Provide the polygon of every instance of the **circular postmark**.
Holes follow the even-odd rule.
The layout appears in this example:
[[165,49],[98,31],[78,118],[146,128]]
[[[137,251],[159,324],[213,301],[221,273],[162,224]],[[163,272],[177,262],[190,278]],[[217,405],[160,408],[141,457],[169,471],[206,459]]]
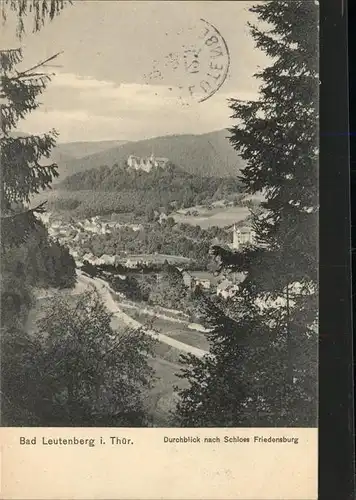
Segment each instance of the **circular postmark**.
[[221,34],[215,26],[201,18],[196,25],[180,31],[176,35],[175,40],[167,32],[167,44],[173,49],[160,61],[154,61],[152,71],[145,77],[146,83],[164,85],[187,105],[191,99],[198,102],[204,102],[215,94],[223,85],[229,72],[230,60],[229,52],[226,42]]

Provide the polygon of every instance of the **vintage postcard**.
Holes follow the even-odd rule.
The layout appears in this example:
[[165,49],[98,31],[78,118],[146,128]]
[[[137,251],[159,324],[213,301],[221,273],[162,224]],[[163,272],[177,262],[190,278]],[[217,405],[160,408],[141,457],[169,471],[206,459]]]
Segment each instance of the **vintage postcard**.
[[315,0],[203,1],[3,0],[0,54],[1,146],[1,497],[6,500],[53,499],[170,499],[311,500],[317,498],[318,432],[318,197],[319,5]]

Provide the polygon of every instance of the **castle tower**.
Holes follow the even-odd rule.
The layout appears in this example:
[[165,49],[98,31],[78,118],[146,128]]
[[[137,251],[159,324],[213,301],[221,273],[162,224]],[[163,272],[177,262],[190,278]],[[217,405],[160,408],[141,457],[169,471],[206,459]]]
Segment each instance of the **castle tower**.
[[151,167],[157,167],[158,165],[158,164],[154,155],[153,151],[152,150],[151,155],[149,161],[150,161]]
[[130,155],[127,160],[127,165],[131,168],[133,167],[134,163],[134,159],[132,155]]

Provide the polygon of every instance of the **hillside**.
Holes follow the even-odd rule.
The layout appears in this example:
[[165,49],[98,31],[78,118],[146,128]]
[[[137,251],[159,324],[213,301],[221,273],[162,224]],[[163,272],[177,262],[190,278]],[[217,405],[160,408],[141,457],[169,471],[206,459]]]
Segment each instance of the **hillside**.
[[[129,141],[123,140],[107,140],[103,141],[83,141],[63,143],[59,142],[58,141],[54,149],[53,147],[49,161],[58,164],[59,168],[60,178],[53,181],[58,182],[66,176],[63,174],[64,170],[63,166],[73,161],[99,153],[101,153],[108,149],[117,148]],[[14,131],[9,135],[15,138],[18,137],[28,137],[30,134],[19,131]]]
[[[204,176],[191,174],[181,168],[169,163],[165,168],[155,167],[149,172],[130,170],[125,165],[121,166],[115,164],[111,166],[104,166],[76,173],[64,179],[57,189],[59,197],[53,201],[56,209],[75,210],[77,215],[82,214],[105,214],[115,212],[126,213],[133,212],[140,216],[145,214],[150,217],[151,212],[164,206],[164,210],[167,214],[178,208],[189,207],[201,203],[209,203],[235,195],[241,191],[241,184],[236,176],[223,177],[213,176]],[[63,192],[72,193],[69,197],[63,197]],[[85,200],[79,193],[86,193]],[[93,193],[89,197],[88,193]]]
[[50,161],[54,162],[58,164],[58,170],[60,175],[58,179],[54,179],[54,183],[57,183],[65,177],[63,166],[73,161],[80,160],[81,158],[89,156],[93,154],[101,153],[108,149],[120,147],[120,145],[124,144],[128,141],[112,140],[114,141],[103,141],[81,142],[57,143],[56,147],[52,151]]
[[[123,144],[83,157],[60,162],[59,167],[60,176],[59,181],[72,174],[106,165],[111,166],[115,164],[122,166],[130,155],[143,156],[149,156],[153,153],[157,156],[169,158],[170,162],[189,173],[202,176],[215,176],[224,177],[232,175],[236,176],[243,166],[243,161],[236,153],[227,139],[228,133],[225,129],[207,134],[197,135],[179,135],[167,136]],[[62,149],[63,153],[68,151]]]
[[68,161],[85,157],[95,154],[100,153],[109,149],[116,148],[128,142],[123,140],[105,140],[107,141],[76,142],[62,143],[58,143],[55,149],[53,150],[54,154],[63,155],[63,161]]

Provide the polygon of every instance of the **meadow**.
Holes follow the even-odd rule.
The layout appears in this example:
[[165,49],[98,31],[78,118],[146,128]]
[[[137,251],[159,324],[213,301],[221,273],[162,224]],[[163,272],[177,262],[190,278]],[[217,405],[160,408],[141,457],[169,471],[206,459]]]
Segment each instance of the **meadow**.
[[240,206],[229,206],[227,207],[219,205],[215,205],[210,210],[202,207],[193,207],[188,210],[176,212],[172,215],[176,223],[182,223],[199,226],[203,229],[207,229],[213,226],[216,226],[221,228],[244,221],[250,214],[249,208]]

